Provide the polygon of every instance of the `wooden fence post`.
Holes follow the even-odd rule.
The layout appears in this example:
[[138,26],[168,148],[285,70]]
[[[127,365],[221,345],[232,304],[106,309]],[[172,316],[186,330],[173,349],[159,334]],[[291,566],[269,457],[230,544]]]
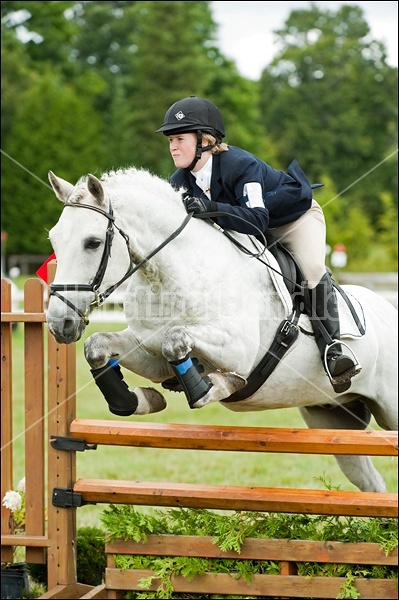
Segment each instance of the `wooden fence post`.
[[[52,505],[53,488],[59,487],[72,489],[76,478],[76,458],[75,453],[56,450],[50,446],[48,452],[48,534],[50,541],[50,546],[48,550],[48,591],[57,586],[67,586],[76,585],[77,580],[76,567],[76,508],[59,508]],[[75,345],[58,345],[53,337],[49,332],[48,339],[48,434],[49,445],[52,436],[68,436],[70,425],[76,415],[75,399],[76,395],[76,352]],[[50,282],[54,279],[55,269],[55,260],[48,264]],[[67,596],[72,598],[76,596]]]
[[[45,455],[44,434],[45,430],[44,373],[44,322],[38,322],[26,322],[24,330],[24,359],[25,399],[25,475],[26,497],[26,519],[25,534],[35,536],[45,536]],[[25,282],[24,291],[24,312],[43,313],[43,287],[39,280],[31,279]],[[26,562],[45,563],[46,561],[44,548],[26,548]]]
[[[10,322],[1,322],[1,354],[2,358],[1,371],[1,417],[2,421],[1,432],[1,498],[3,498],[5,493],[12,488],[13,468],[12,425],[12,326]],[[1,297],[2,311],[11,312],[11,283],[2,279],[1,286]],[[2,523],[1,528],[2,532],[12,534],[12,526],[9,518],[10,512],[1,503],[1,519]],[[5,562],[12,562],[13,558],[13,547],[5,548],[2,547],[1,560]]]

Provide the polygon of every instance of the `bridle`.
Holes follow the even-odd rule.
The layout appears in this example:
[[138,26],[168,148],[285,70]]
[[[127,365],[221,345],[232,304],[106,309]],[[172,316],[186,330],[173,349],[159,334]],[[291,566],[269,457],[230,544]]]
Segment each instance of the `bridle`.
[[[88,284],[50,284],[50,296],[55,296],[61,300],[77,313],[87,326],[89,322],[88,314],[96,307],[102,306],[111,293],[116,289],[127,279],[134,273],[141,268],[156,254],[179,234],[186,226],[194,213],[189,213],[179,227],[165,240],[136,265],[133,263],[129,245],[129,237],[121,228],[116,225],[113,211],[110,199],[109,204],[108,212],[93,205],[65,202],[65,207],[83,208],[95,211],[103,215],[108,219],[108,223],[103,253],[97,272],[92,282]],[[129,257],[129,266],[124,276],[116,283],[108,288],[103,292],[98,291],[101,285],[107,268],[109,258],[111,255],[111,249],[114,236],[114,227],[124,239],[126,244]],[[86,291],[93,292],[95,297],[84,312],[78,308],[64,296],[58,293],[60,291]]]

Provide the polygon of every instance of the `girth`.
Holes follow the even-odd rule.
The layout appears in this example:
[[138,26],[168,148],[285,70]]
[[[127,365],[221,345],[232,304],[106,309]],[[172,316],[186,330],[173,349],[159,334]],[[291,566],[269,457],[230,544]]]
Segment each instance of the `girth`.
[[221,400],[222,403],[234,402],[246,399],[254,394],[263,384],[268,378],[277,366],[291,346],[293,345],[297,338],[299,333],[299,328],[297,324],[301,313],[297,307],[291,315],[290,319],[283,320],[277,330],[276,334],[272,343],[265,355],[251,373],[247,379],[247,384],[242,388],[238,390],[226,399]]

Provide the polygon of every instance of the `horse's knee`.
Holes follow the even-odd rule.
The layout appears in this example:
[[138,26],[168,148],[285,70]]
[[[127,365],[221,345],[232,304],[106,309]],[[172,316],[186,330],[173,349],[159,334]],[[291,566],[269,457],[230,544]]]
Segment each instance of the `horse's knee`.
[[92,369],[100,368],[106,365],[110,357],[109,342],[106,338],[106,334],[100,333],[95,333],[86,340],[84,344],[84,354],[87,361]]
[[165,333],[162,345],[162,354],[169,362],[179,360],[187,356],[188,353],[193,349],[195,341],[193,337],[189,333],[186,327],[182,326],[174,326],[169,329]]

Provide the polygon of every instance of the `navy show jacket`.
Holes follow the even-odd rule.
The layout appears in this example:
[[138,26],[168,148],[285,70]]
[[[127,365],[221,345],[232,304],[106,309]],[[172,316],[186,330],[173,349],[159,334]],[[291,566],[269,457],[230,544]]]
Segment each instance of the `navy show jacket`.
[[[310,208],[312,201],[312,186],[296,160],[292,161],[286,172],[275,169],[254,155],[242,149],[229,145],[229,150],[213,155],[213,159],[210,192],[212,201],[217,203],[217,210],[241,217],[249,223],[222,215],[215,220],[223,228],[237,231],[241,233],[258,235],[258,231],[253,228],[251,224],[265,232],[267,228],[274,228],[296,220]],[[200,197],[207,198],[196,184],[196,179],[187,169],[179,169],[170,177],[170,182],[175,189],[185,188],[184,197]],[[253,208],[245,207],[247,199],[244,195],[244,185],[251,182],[258,182],[261,186],[265,208],[257,207]]]

